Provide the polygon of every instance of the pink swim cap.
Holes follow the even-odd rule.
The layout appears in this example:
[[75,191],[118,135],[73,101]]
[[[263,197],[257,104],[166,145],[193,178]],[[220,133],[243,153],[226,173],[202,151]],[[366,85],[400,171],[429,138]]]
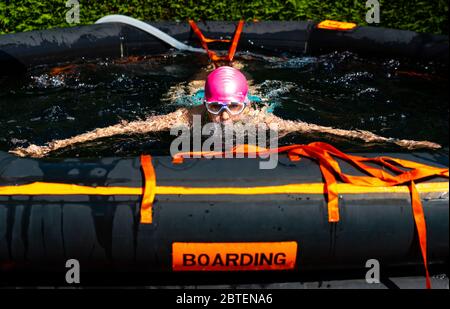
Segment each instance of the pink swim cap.
[[206,79],[205,88],[205,98],[206,102],[247,102],[248,85],[245,76],[237,69],[227,66],[221,66],[210,73]]

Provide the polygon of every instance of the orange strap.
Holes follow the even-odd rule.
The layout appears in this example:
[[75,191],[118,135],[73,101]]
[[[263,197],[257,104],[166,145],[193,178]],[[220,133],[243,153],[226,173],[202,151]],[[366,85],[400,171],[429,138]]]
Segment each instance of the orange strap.
[[140,222],[143,224],[152,224],[152,207],[155,195],[156,189],[156,178],[154,168],[152,164],[152,160],[150,155],[141,155],[140,160],[142,169],[144,173],[145,182],[143,188],[142,199],[140,213]]
[[411,198],[413,213],[415,224],[418,234],[420,247],[426,274],[426,285],[427,289],[431,289],[431,282],[429,274],[427,256],[427,236],[426,223],[423,209],[417,189],[413,180],[408,186],[411,192]]
[[78,65],[73,64],[69,64],[69,65],[57,67],[55,67],[50,70],[50,74],[51,76],[55,76],[61,73],[72,73],[73,71],[77,66]]
[[[449,177],[449,168],[438,168],[410,161],[387,157],[370,158],[348,155],[325,143],[315,142],[308,145],[294,145],[268,149],[247,145],[239,145],[226,152],[189,152],[176,154],[173,158],[173,163],[182,163],[185,156],[189,157],[193,155],[222,157],[227,154],[257,154],[257,155],[286,152],[290,159],[297,160],[302,156],[310,158],[318,162],[324,180],[324,192],[327,198],[329,222],[338,222],[339,218],[337,177],[343,182],[361,186],[386,186],[407,185],[410,190],[414,221],[417,231],[426,274],[426,284],[427,288],[431,287],[428,269],[427,256],[427,239],[425,218],[421,201],[414,182],[433,176],[444,177]],[[344,160],[370,176],[354,176],[343,173],[334,157]],[[383,168],[378,168],[366,165],[365,162],[375,163]]]
[[[202,46],[206,51],[209,57],[213,62],[220,61],[227,61],[231,62],[233,60],[237,47],[238,42],[244,26],[244,21],[240,20],[237,26],[232,40],[224,39],[211,39],[204,36],[199,28],[193,20],[189,20],[189,23],[194,32],[200,40]],[[230,42],[231,44],[229,48],[227,56],[219,56],[213,51],[209,50],[208,43],[212,42]]]

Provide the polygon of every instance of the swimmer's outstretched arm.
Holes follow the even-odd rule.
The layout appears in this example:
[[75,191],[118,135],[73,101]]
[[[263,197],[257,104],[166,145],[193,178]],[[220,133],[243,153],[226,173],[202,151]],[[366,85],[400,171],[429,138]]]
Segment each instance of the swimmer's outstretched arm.
[[440,149],[442,146],[433,142],[408,140],[393,138],[389,138],[377,135],[369,131],[363,130],[346,130],[306,123],[307,122],[284,120],[274,115],[270,115],[266,114],[264,122],[269,126],[272,122],[278,126],[279,138],[293,132],[298,132],[307,136],[320,137],[325,137],[332,140],[335,139],[344,140],[352,140],[369,144],[393,144],[409,150],[422,149]]
[[9,152],[22,157],[33,157],[38,158],[43,157],[54,151],[76,144],[87,142],[103,138],[117,135],[138,134],[169,130],[174,126],[179,125],[189,125],[189,117],[190,113],[186,108],[181,108],[174,112],[164,115],[154,116],[142,121],[124,122],[104,128],[99,128],[73,137],[61,140],[55,140],[48,143],[44,146],[31,145],[25,148],[21,147],[12,150]]

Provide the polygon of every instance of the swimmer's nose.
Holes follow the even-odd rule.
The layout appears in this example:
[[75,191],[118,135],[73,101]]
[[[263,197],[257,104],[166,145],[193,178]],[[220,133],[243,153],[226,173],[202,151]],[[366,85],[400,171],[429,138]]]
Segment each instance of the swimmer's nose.
[[223,111],[221,114],[221,121],[226,121],[230,119],[230,116],[227,111]]

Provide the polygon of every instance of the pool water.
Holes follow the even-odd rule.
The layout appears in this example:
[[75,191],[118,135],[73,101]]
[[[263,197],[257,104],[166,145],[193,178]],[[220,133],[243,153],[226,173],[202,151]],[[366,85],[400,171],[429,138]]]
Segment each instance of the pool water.
[[[273,108],[273,113],[281,118],[346,129],[357,129],[368,130],[382,136],[416,140],[427,140],[444,145],[443,151],[448,153],[449,116],[448,69],[446,64],[429,62],[423,63],[401,59],[367,58],[348,52],[311,57],[297,57],[286,55],[282,57],[268,57],[244,53],[235,57],[243,72],[251,77],[253,93]],[[66,138],[98,128],[116,124],[122,121],[142,120],[151,115],[159,115],[174,111],[181,106],[188,106],[194,104],[188,88],[190,81],[206,75],[211,67],[205,56],[179,53],[172,53],[158,56],[116,60],[102,59],[57,65],[62,69],[55,70],[55,66],[42,66],[34,68],[24,75],[0,78],[0,150],[4,151],[33,144],[42,145],[52,140]],[[156,132],[150,134],[112,137],[77,145],[51,153],[51,157],[94,156],[129,156],[144,152],[156,154],[168,154],[170,142],[176,137],[166,132]],[[345,151],[400,151],[392,146],[370,146],[342,141],[337,141],[334,145]],[[313,142],[307,137],[293,133],[280,139],[280,144]]]

